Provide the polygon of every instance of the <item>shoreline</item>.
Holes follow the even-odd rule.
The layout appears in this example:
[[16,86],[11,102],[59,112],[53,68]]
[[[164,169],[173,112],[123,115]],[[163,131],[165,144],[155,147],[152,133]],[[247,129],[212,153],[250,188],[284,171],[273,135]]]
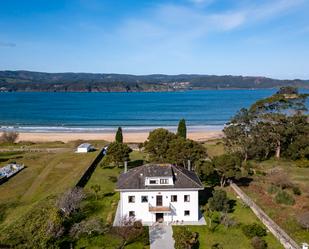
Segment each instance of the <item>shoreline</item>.
[[[58,141],[67,142],[77,140],[104,140],[110,142],[114,141],[115,137],[115,133],[109,132],[86,132],[88,133],[82,132],[19,132],[19,136],[17,141],[43,142],[47,142]],[[206,130],[202,131],[194,131],[188,132],[188,138],[197,141],[201,142],[209,140],[222,138],[223,134],[222,130]],[[149,132],[143,131],[123,131],[124,142],[129,143],[139,143],[143,142],[148,139]]]

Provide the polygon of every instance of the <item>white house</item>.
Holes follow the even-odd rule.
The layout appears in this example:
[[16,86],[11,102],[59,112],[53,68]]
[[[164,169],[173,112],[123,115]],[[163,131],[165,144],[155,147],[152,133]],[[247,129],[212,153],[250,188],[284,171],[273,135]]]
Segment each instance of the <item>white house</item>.
[[75,152],[80,153],[86,153],[93,150],[94,149],[92,145],[88,143],[83,143],[81,144],[77,147],[77,151]]
[[196,173],[183,168],[168,164],[161,165],[157,164],[149,164],[131,169],[129,171],[122,173],[119,177],[116,190],[120,192],[120,200],[117,211],[118,219],[125,217],[135,217],[136,220],[141,220],[144,224],[158,222],[173,222],[171,223],[195,222],[199,222],[199,196],[198,192],[204,188]]

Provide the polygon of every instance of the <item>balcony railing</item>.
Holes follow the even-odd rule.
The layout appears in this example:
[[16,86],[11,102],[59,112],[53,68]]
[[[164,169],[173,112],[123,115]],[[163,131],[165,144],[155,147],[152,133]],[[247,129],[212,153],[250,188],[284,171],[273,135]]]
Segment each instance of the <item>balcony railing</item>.
[[169,212],[175,211],[175,209],[170,202],[169,206],[154,206],[149,203],[149,212],[159,213],[164,212],[171,213]]

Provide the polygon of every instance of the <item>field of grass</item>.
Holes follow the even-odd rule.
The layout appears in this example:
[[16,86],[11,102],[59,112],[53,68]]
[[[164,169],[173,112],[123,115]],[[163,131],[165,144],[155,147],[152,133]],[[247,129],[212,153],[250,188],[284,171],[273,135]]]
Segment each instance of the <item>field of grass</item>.
[[[250,241],[243,233],[241,229],[241,224],[246,224],[257,223],[261,224],[258,219],[251,210],[251,209],[245,206],[238,200],[233,192],[227,187],[228,197],[232,200],[234,200],[236,204],[233,212],[228,215],[235,220],[239,224],[234,227],[228,228],[220,224],[214,231],[210,231],[207,225],[203,226],[186,226],[191,231],[199,233],[199,241],[200,245],[199,249],[211,249],[211,245],[218,243],[225,249],[245,249],[252,248]],[[270,232],[264,238],[268,245],[268,248],[275,249],[284,249],[281,245]],[[172,228],[177,230],[177,225]],[[206,222],[208,219],[206,217]]]
[[[17,152],[0,152],[0,167],[5,165],[10,162],[15,161],[20,164],[24,164],[26,168],[11,178],[0,186],[0,208],[1,212],[0,219],[0,223],[2,227],[9,224],[13,221],[16,220],[25,213],[37,202],[51,195],[56,195],[63,192],[69,188],[74,186],[78,180],[99,152],[98,151],[86,154],[79,154],[75,153],[72,144],[66,144],[58,143],[45,143],[27,146],[23,145],[23,148],[28,149],[36,146],[44,149],[49,148],[53,145],[53,148],[60,148],[64,149],[56,152],[31,152],[25,151]],[[0,148],[8,148],[4,146]]]
[[264,211],[298,243],[309,242],[309,233],[298,225],[297,218],[298,215],[309,210],[309,168],[297,168],[294,162],[281,160],[280,161],[274,160],[267,160],[267,161],[256,163],[255,167],[260,171],[265,173],[272,168],[276,167],[281,169],[287,173],[291,182],[299,187],[302,193],[301,195],[293,195],[292,190],[285,190],[292,195],[295,200],[295,204],[291,206],[276,203],[272,195],[269,194],[267,190],[270,185],[271,179],[267,179],[267,176],[259,175],[254,176],[252,183],[248,186],[242,188]]
[[209,157],[212,158],[215,156],[217,156],[223,154],[225,151],[223,143],[221,139],[214,139],[216,140],[211,140],[203,143],[204,146],[206,147],[207,151]]

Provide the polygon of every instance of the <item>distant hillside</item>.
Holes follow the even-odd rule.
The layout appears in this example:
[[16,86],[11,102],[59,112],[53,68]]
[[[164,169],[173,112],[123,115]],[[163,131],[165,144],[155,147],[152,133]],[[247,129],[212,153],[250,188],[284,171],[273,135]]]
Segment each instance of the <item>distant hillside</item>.
[[0,71],[0,91],[22,91],[71,92],[135,92],[170,91],[191,90],[214,89],[236,89],[267,88],[274,88],[288,85],[303,88],[309,88],[309,80],[280,80],[262,77],[254,77],[232,76],[228,75],[224,76],[188,74],[174,75],[167,75],[157,74],[136,76],[138,75],[118,74],[102,74],[80,73],[48,73],[24,71]]

